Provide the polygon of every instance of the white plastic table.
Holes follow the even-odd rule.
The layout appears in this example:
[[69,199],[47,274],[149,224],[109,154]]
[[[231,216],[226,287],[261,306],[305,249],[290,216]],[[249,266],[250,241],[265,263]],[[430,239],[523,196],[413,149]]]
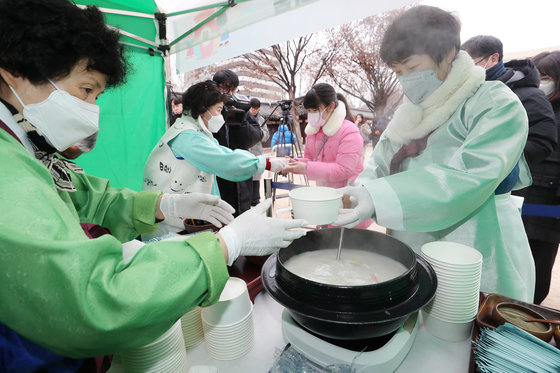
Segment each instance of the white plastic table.
[[[238,372],[249,373],[266,373],[273,365],[277,350],[282,350],[286,344],[282,336],[281,323],[281,315],[284,308],[272,298],[263,290],[255,298],[253,313],[255,330],[255,338],[252,350],[247,354],[235,360],[225,361],[216,360],[207,353],[204,341],[187,352],[188,366],[201,365],[217,367],[220,373]],[[444,371],[448,373],[466,373],[469,369],[470,349],[471,343],[470,339],[460,342],[450,342],[439,339],[433,336],[420,324],[416,338],[409,353],[396,372],[403,372],[430,373],[438,371]]]

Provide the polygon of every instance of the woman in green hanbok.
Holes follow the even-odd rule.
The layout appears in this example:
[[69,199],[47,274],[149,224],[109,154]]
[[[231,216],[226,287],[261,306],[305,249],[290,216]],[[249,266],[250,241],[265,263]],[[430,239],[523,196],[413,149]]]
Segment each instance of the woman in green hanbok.
[[[84,139],[91,139],[98,131],[99,108],[95,102],[105,89],[122,83],[128,66],[118,33],[106,27],[101,11],[94,7],[80,8],[66,0],[21,0],[16,3],[0,0],[0,34],[3,42],[0,61],[0,232],[0,371],[53,371],[63,357],[80,358],[114,353],[150,343],[167,331],[180,317],[198,305],[207,305],[217,302],[228,278],[226,263],[240,255],[265,255],[303,235],[303,230],[289,230],[303,225],[304,221],[267,218],[261,214],[270,204],[270,200],[232,220],[231,207],[217,197],[199,193],[169,195],[157,190],[139,192],[111,187],[108,180],[89,175],[66,158],[77,143],[84,152]],[[145,244],[128,263],[124,261],[122,244],[141,234],[155,232],[159,221],[182,216],[228,224],[216,234],[206,232],[183,240]],[[73,149],[71,158],[78,155]]]
[[460,22],[451,14],[435,7],[417,6],[400,15],[387,29],[380,50],[382,59],[397,75],[405,97],[379,142],[355,186],[340,189],[353,200],[353,208],[341,210],[335,225],[351,227],[371,217],[379,224],[387,228],[389,234],[405,242],[418,252],[423,244],[432,241],[453,241],[473,247],[483,254],[481,291],[498,293],[526,301],[532,301],[535,278],[534,265],[518,207],[509,192],[530,185],[531,179],[523,154],[528,131],[527,116],[516,95],[500,82],[485,82],[485,74],[460,47]]

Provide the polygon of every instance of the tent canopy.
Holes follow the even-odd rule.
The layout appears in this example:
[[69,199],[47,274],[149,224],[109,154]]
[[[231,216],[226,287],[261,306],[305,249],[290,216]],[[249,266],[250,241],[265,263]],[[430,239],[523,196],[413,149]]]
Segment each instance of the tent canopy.
[[90,174],[110,179],[113,186],[141,190],[144,165],[153,147],[166,129],[165,96],[165,83],[170,80],[169,56],[175,54],[178,72],[185,72],[300,36],[409,4],[414,0],[369,1],[357,0],[187,0],[76,0],[77,5],[96,5],[105,13],[107,25],[120,30],[132,69],[125,84],[109,90],[98,99],[101,108],[99,137],[95,149],[90,153],[82,155],[76,162]]

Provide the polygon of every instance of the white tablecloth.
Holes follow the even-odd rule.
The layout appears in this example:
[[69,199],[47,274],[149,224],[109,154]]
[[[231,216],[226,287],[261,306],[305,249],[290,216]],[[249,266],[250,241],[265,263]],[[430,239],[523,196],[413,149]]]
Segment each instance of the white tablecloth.
[[[202,365],[217,367],[220,373],[238,372],[249,373],[266,373],[273,366],[276,351],[284,348],[286,343],[283,339],[281,327],[281,316],[283,307],[272,298],[263,290],[256,296],[254,304],[254,315],[255,337],[253,349],[246,355],[235,360],[227,361],[222,361],[214,359],[208,355],[204,342],[189,350],[187,354],[189,366]],[[420,324],[416,338],[409,353],[396,372],[402,373],[406,372],[427,373],[439,372],[454,373],[468,373],[471,339],[460,342],[449,342],[434,337]]]

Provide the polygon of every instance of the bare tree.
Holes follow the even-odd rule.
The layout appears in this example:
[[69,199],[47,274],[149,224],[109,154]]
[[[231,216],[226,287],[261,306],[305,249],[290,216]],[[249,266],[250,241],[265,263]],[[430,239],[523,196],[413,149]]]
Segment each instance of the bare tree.
[[[314,63],[312,68],[308,67],[310,57],[318,52],[316,47],[311,47],[312,34],[305,36],[250,53],[242,55],[246,62],[242,68],[248,69],[261,73],[277,85],[287,93],[289,99],[295,103],[297,88],[297,78],[299,74],[311,72],[313,84],[322,76],[326,73],[329,66],[335,53],[334,48],[331,52],[322,53],[318,63]],[[297,112],[295,104],[291,106],[291,114],[294,121],[296,134],[300,143],[302,139]]]
[[377,117],[385,111],[393,110],[400,100],[401,95],[396,76],[383,62],[380,57],[379,50],[384,32],[390,23],[402,10],[369,17],[335,28],[330,33],[329,48],[337,48],[338,52],[328,70],[328,74],[333,81],[343,92],[359,100]]

